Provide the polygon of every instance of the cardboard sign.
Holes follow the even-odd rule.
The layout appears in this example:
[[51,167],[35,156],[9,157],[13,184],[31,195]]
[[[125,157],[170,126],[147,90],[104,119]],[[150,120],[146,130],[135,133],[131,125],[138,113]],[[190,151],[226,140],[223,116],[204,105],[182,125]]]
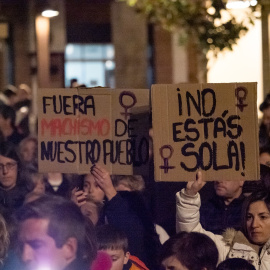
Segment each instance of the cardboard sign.
[[190,84],[168,85],[152,85],[152,106],[153,120],[155,177],[156,181],[195,181],[195,172],[201,170],[206,181],[221,180],[259,180],[259,163],[258,126],[256,100],[256,83],[221,83],[219,84]]
[[144,89],[128,90],[96,88],[90,89],[85,88],[79,89],[39,89],[38,94],[38,128],[39,150],[39,172],[89,173],[91,166],[96,163],[104,166],[111,174],[142,174],[146,167],[148,171],[149,149],[148,131],[149,121],[149,89]]

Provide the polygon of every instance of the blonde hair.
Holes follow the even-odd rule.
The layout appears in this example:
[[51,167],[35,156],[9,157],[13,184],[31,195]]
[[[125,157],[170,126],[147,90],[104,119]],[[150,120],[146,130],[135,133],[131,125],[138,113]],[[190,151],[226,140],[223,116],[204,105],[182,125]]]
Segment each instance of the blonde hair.
[[119,185],[121,184],[125,186],[131,190],[132,191],[143,191],[145,188],[145,183],[143,177],[140,175],[112,175],[112,182],[115,188]]

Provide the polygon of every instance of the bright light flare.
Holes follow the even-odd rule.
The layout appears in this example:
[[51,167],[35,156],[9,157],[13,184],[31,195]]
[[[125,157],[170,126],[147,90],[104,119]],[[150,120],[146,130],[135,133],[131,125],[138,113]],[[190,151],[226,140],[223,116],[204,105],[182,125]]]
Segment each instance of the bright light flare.
[[257,4],[257,0],[242,1],[238,0],[233,0],[235,1],[228,1],[226,5],[226,8],[229,9],[242,9],[247,8],[251,6],[256,6]]
[[37,270],[50,270],[52,269],[48,266],[39,266]]
[[47,9],[49,10],[46,10],[41,13],[43,17],[51,18],[59,15],[59,11],[55,10]]

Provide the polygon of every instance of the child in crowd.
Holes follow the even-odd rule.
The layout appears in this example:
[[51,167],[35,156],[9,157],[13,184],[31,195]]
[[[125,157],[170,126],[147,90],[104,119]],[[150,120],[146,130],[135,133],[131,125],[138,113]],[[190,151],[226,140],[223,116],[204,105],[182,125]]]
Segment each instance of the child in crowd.
[[157,233],[156,233],[154,225],[151,219],[151,215],[146,207],[141,195],[137,192],[123,191],[118,192],[113,185],[110,175],[107,170],[97,164],[91,168],[91,173],[84,176],[83,191],[77,188],[73,189],[71,198],[78,206],[82,207],[86,202],[86,198],[88,197],[95,202],[104,203],[97,225],[110,224],[123,231],[128,238],[130,251],[136,256],[143,260],[150,269],[156,269],[157,263],[157,256],[160,245]]
[[131,255],[128,248],[128,240],[125,234],[120,230],[108,224],[97,227],[96,232],[97,230],[97,235],[98,249],[103,251],[107,253],[111,257],[112,261],[112,266],[110,270],[149,270],[146,266],[141,260],[136,257]]
[[209,237],[203,234],[195,232],[182,232],[173,236],[168,240],[162,246],[160,259],[163,270],[181,269],[190,270],[215,270],[218,260],[218,251],[216,246],[213,240]]

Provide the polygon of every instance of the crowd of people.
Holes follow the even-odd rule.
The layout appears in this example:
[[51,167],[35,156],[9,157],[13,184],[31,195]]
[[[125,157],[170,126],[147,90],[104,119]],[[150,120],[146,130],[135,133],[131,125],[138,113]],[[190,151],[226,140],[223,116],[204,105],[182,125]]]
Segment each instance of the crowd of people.
[[89,174],[84,175],[57,173],[38,173],[38,143],[36,135],[29,126],[29,117],[31,110],[31,88],[24,84],[17,88],[9,86],[0,96],[0,270],[7,270],[137,270],[265,270],[270,269],[270,195],[269,191],[270,179],[270,123],[268,114],[270,110],[270,94],[260,108],[264,115],[260,128],[260,149],[261,177],[260,181],[249,182],[239,181],[217,181],[207,184],[200,171],[181,190],[176,193],[174,211],[169,208],[165,211],[174,213],[176,222],[175,232],[168,232],[155,219],[153,206],[148,200],[149,189],[154,185],[139,175],[111,175],[101,164],[96,164],[89,168]]

